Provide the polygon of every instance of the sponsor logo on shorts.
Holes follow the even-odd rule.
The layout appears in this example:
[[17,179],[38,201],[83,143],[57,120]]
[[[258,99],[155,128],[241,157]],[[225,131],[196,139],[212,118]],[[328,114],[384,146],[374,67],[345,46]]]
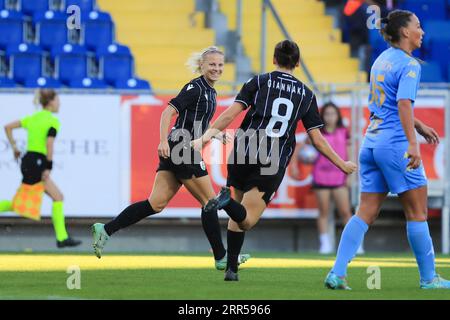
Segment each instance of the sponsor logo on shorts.
[[204,161],[201,161],[200,164],[200,166],[202,170],[206,170],[206,166]]

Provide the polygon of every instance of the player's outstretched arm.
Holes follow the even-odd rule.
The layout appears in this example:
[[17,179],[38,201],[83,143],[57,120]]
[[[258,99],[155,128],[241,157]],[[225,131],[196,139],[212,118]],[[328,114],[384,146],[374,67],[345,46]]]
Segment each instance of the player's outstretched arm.
[[22,126],[20,121],[14,121],[4,126],[5,132],[9,142],[12,148],[14,155],[14,157],[17,161],[18,160],[20,156],[20,152],[17,147],[12,133],[13,129],[19,128]]
[[350,161],[344,161],[331,147],[328,142],[323,136],[318,128],[316,128],[309,131],[308,130],[308,134],[311,140],[313,146],[322,154],[327,158],[337,167],[342,171],[347,174],[353,173],[356,169],[356,164]]
[[197,139],[192,142],[192,147],[197,150],[200,150],[204,146],[211,141],[212,138],[216,136],[222,131],[228,127],[232,122],[244,109],[244,105],[239,102],[234,102],[231,106],[220,115],[211,126],[203,135],[203,136]]

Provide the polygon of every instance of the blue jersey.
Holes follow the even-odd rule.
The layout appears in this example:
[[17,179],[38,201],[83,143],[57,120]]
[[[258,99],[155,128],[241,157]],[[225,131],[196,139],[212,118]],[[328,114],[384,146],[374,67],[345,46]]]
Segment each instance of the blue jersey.
[[407,144],[408,142],[399,117],[398,102],[401,99],[407,99],[411,100],[413,106],[420,81],[421,72],[421,68],[420,64],[417,60],[398,48],[389,48],[382,53],[376,60],[373,65],[371,71],[369,102],[370,120],[370,124],[366,132],[363,147],[372,148],[397,148],[401,145]]

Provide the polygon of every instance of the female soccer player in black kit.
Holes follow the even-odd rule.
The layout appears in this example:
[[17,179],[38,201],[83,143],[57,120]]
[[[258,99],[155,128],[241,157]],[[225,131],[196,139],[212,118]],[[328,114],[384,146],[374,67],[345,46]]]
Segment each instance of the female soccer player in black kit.
[[[158,147],[158,153],[160,161],[152,191],[148,199],[131,205],[124,210],[114,219],[106,224],[97,223],[92,226],[94,241],[93,245],[96,256],[100,258],[104,247],[110,236],[119,230],[136,223],[146,217],[161,212],[175,195],[183,184],[202,206],[215,197],[215,193],[205,165],[199,152],[191,150],[189,143],[194,137],[200,137],[208,127],[216,108],[216,93],[214,86],[221,76],[224,68],[224,55],[217,47],[209,47],[202,52],[193,55],[188,63],[194,72],[201,73],[200,77],[194,79],[184,86],[177,97],[173,98],[162,114],[160,124],[160,143]],[[202,209],[202,225],[213,250],[216,268],[223,271],[226,266],[226,251],[222,242],[219,222],[216,210],[210,211]],[[171,120],[178,113],[178,117],[174,126],[168,134]],[[223,143],[227,143],[227,136],[220,133],[217,137],[221,139]],[[244,262],[250,257],[247,255],[240,255],[240,263]]]
[[[222,189],[216,198],[208,202],[204,209],[211,210],[224,209],[230,217],[227,236],[228,242],[228,256],[225,281],[238,281],[238,258],[244,239],[244,232],[250,230],[258,221],[280,185],[295,147],[295,133],[298,121],[301,120],[314,146],[340,169],[348,175],[356,170],[356,164],[341,159],[322,136],[319,129],[323,126],[319,113],[315,95],[310,89],[292,75],[295,68],[299,65],[300,53],[296,42],[285,40],[275,46],[273,62],[277,70],[270,73],[257,75],[244,84],[234,103],[219,117],[203,136],[192,143],[194,150],[199,150],[215,136],[229,125],[242,111],[249,109],[234,140],[234,149],[228,161],[228,173],[227,186]],[[230,191],[232,185],[235,191],[233,200]]]

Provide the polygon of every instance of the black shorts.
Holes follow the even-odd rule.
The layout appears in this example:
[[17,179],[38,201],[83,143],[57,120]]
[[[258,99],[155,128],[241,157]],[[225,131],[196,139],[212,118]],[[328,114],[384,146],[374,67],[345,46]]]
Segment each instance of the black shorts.
[[45,155],[40,153],[34,152],[27,152],[23,157],[21,161],[21,171],[23,176],[22,183],[30,185],[33,185],[42,181],[42,174],[46,168],[47,159]]
[[313,182],[311,188],[314,189],[335,189],[343,187],[347,186],[344,184],[340,185],[336,185],[332,186],[324,185],[317,184]]
[[[169,140],[169,145],[171,152],[171,157],[165,158],[159,157],[160,160],[159,165],[156,171],[169,171],[173,173],[178,181],[189,179],[196,177],[202,177],[208,175],[205,163],[201,157],[201,154],[197,151],[193,150],[189,145],[181,145],[182,142],[174,142]],[[175,151],[175,148],[180,151]]]
[[267,206],[272,199],[275,193],[278,189],[284,177],[286,169],[280,167],[276,174],[272,175],[262,175],[260,170],[264,167],[260,164],[228,164],[227,167],[228,171],[227,186],[231,186],[245,193],[255,187],[257,187],[260,192],[264,192],[263,199]]

